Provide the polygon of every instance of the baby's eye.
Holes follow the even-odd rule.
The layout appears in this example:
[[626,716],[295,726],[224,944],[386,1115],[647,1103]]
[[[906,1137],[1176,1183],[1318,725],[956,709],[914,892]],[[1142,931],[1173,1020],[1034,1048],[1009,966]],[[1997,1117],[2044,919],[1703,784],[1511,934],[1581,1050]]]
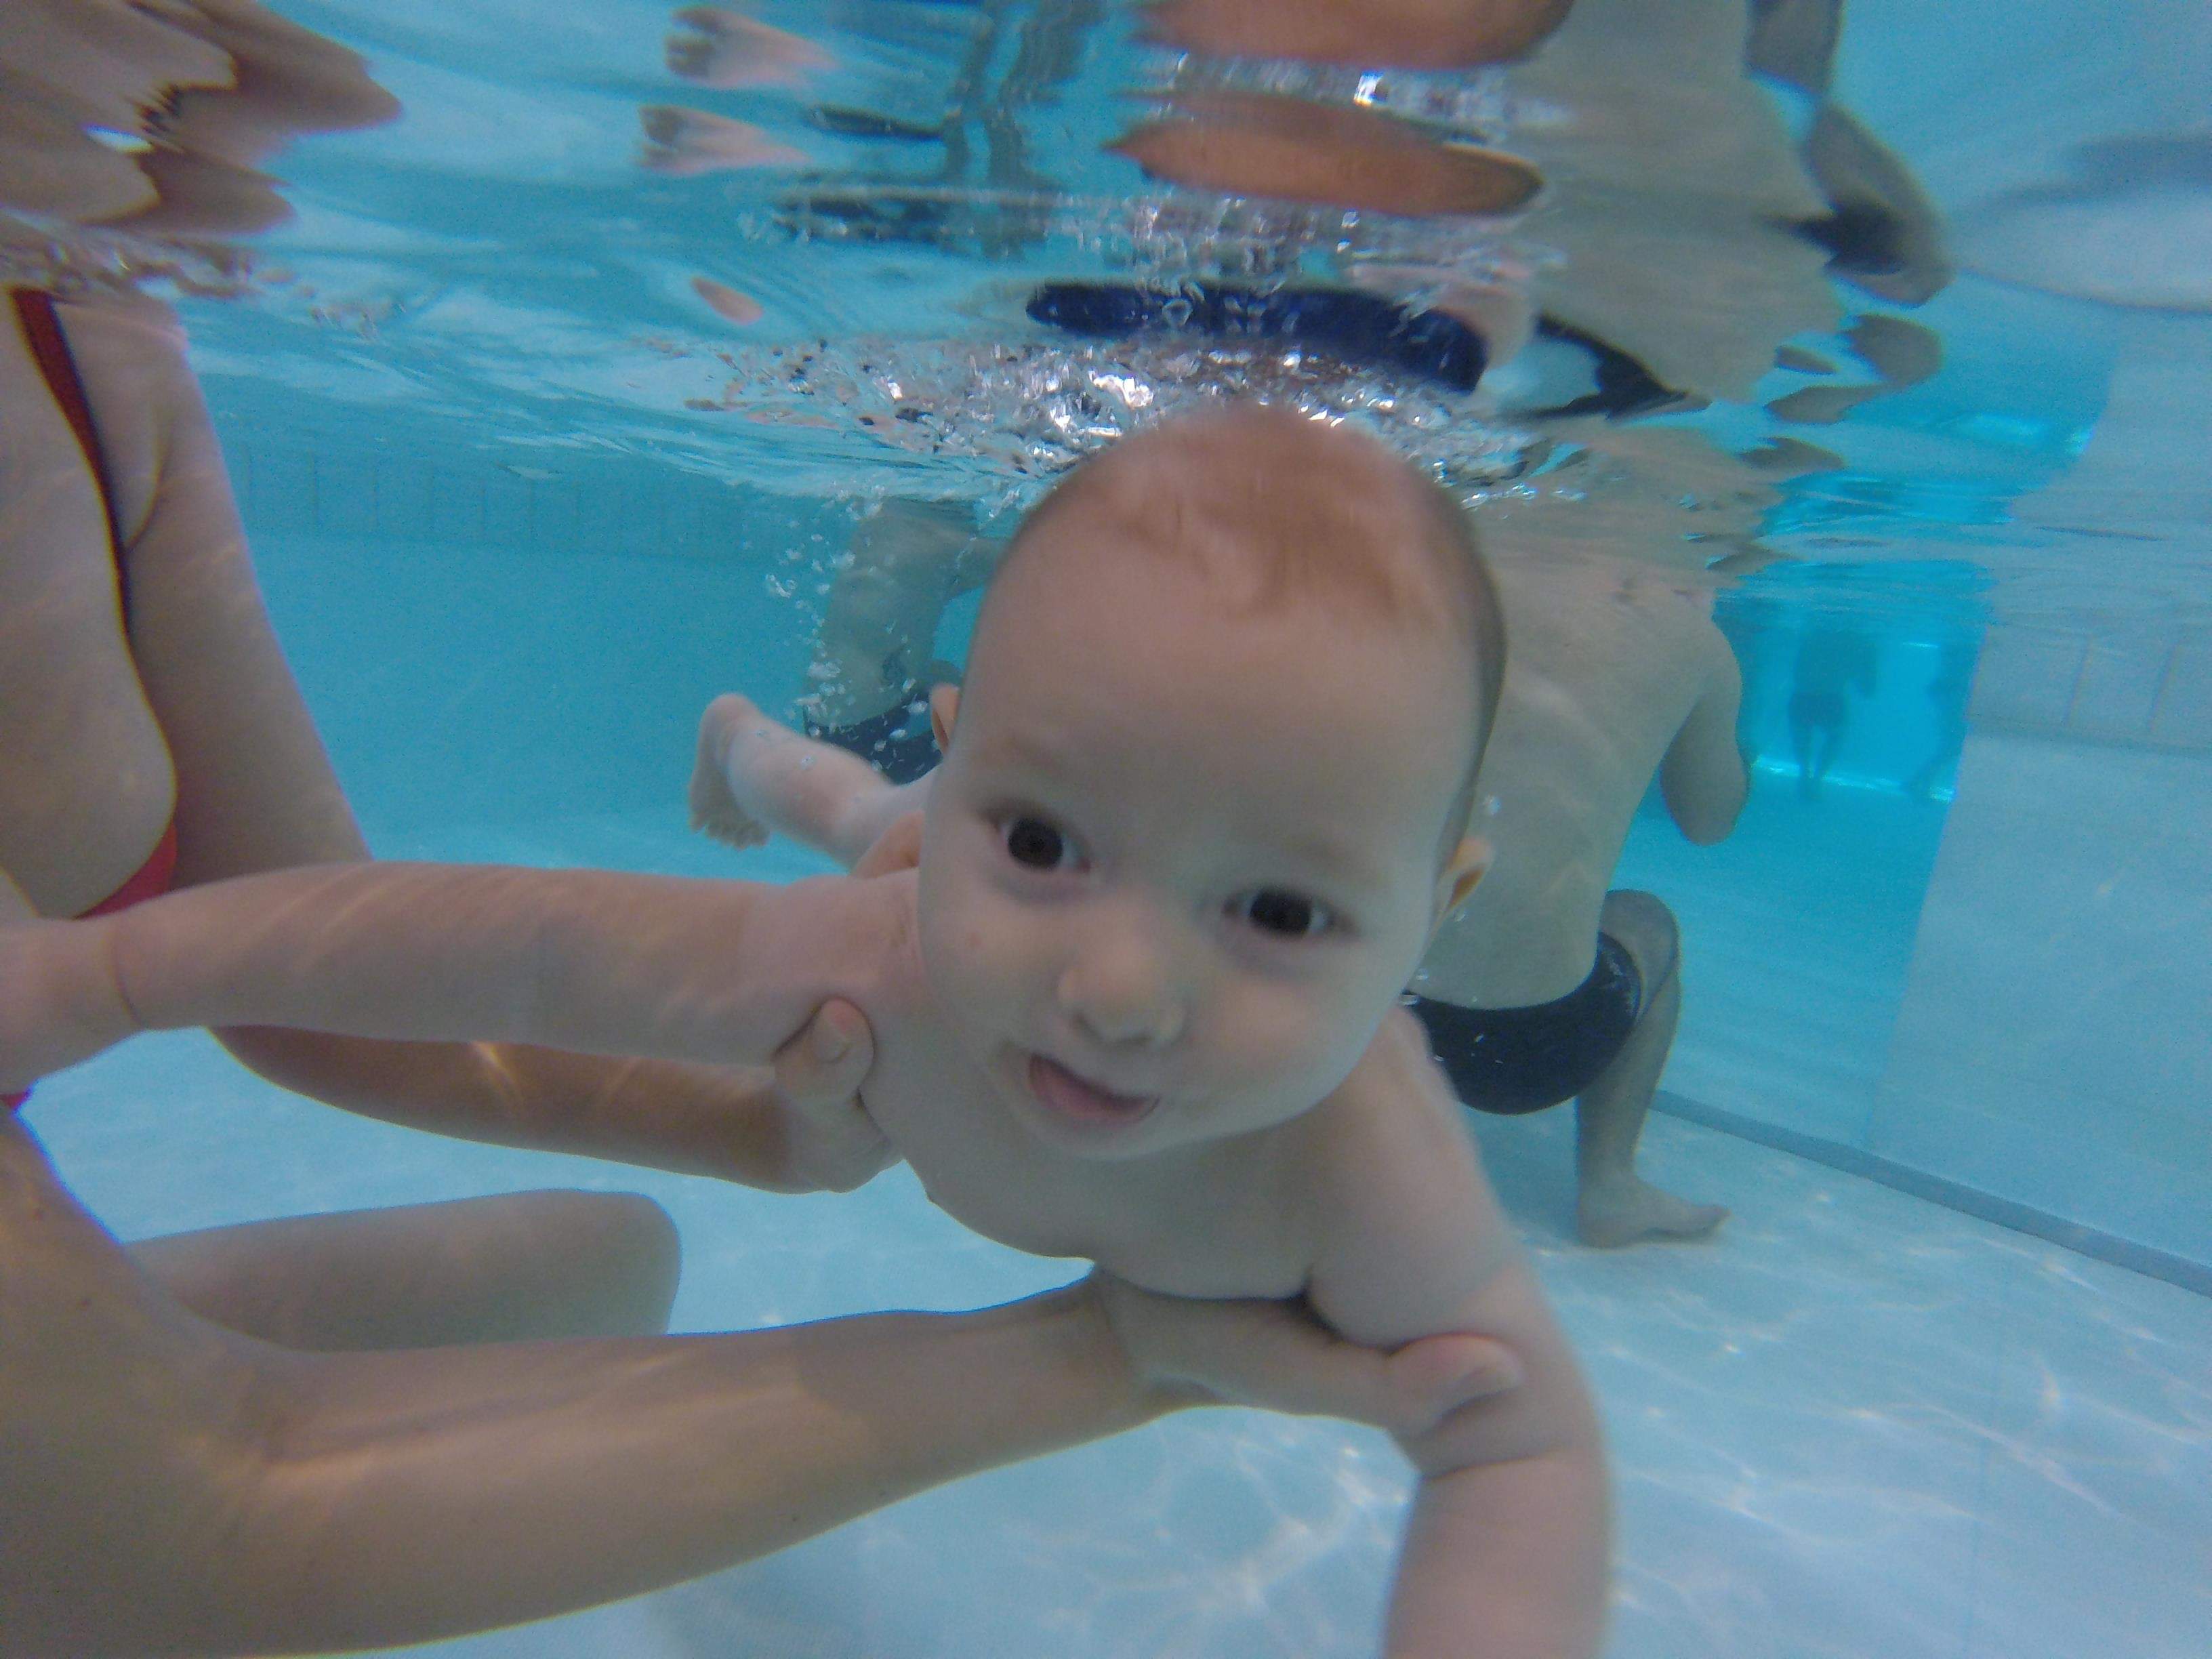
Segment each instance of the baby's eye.
[[1334,920],[1326,907],[1304,896],[1281,889],[1261,889],[1231,902],[1231,914],[1255,928],[1271,936],[1289,939],[1311,938],[1328,930]]
[[1074,849],[1060,830],[1042,818],[1018,815],[1006,820],[1000,830],[1008,854],[1017,863],[1028,868],[1049,871],[1070,868],[1078,861]]

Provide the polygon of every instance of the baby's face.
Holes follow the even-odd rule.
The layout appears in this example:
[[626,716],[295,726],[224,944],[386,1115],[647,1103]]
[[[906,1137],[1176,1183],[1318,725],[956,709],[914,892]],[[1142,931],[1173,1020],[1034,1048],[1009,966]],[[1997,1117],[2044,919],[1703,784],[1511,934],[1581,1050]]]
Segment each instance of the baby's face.
[[1460,780],[1473,717],[1467,672],[1448,643],[1297,598],[1260,616],[1230,612],[1194,572],[1155,558],[1097,558],[1011,573],[979,635],[947,760],[933,785],[921,878],[920,942],[940,1013],[1016,1120],[1056,1148],[1081,1157],[1122,1159],[1273,1127],[1314,1106],[1347,1076],[1419,962],[1438,910],[1438,841]]

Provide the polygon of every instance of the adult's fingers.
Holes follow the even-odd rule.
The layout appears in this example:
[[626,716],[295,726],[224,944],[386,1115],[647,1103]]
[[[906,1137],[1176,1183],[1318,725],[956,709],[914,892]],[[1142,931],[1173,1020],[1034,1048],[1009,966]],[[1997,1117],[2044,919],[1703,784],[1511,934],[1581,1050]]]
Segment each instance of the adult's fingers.
[[1447,1334],[1415,1341],[1389,1352],[1359,1346],[1328,1330],[1297,1304],[1260,1301],[1207,1301],[1158,1296],[1099,1273],[1093,1283],[1138,1373],[1157,1383],[1194,1388],[1218,1402],[1251,1405],[1294,1414],[1328,1415],[1361,1422],[1401,1435],[1425,1434],[1460,1407],[1519,1385],[1523,1369],[1511,1349],[1490,1339],[1468,1334]]
[[1474,1334],[1450,1333],[1422,1339],[1397,1349],[1384,1358],[1390,1390],[1413,1415],[1415,1431],[1431,1427],[1464,1405],[1518,1388],[1526,1372],[1517,1354],[1504,1343]]
[[[1336,1417],[1407,1436],[1425,1434],[1462,1406],[1516,1388],[1523,1377],[1520,1361],[1504,1344],[1473,1334],[1454,1334],[1424,1339],[1393,1351],[1370,1349],[1348,1341],[1287,1309],[1269,1307],[1263,1322],[1255,1322],[1251,1360],[1265,1364],[1267,1370],[1223,1379],[1248,1387],[1259,1404],[1297,1413]],[[1265,1397],[1279,1389],[1279,1401]]]
[[874,1061],[872,1033],[865,1016],[856,1006],[839,999],[824,1003],[806,1026],[779,1048],[774,1062],[778,1087],[793,1103],[836,1105],[854,1098]]

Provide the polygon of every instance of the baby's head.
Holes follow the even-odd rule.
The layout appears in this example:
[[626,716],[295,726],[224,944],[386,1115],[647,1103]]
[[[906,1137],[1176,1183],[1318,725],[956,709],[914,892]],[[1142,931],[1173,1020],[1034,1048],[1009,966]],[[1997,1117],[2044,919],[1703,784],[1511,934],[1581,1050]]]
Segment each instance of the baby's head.
[[1313,1106],[1347,1075],[1414,969],[1437,923],[1481,873],[1487,850],[1466,835],[1480,755],[1495,711],[1504,655],[1498,606],[1462,513],[1440,489],[1366,437],[1279,410],[1242,406],[1155,425],[1076,469],[1028,516],[1000,568],[976,627],[963,690],[935,704],[947,757],[932,788],[921,872],[921,944],[943,1012],[1024,1122],[1062,1148],[1103,1159],[1127,1158],[1272,1127]]

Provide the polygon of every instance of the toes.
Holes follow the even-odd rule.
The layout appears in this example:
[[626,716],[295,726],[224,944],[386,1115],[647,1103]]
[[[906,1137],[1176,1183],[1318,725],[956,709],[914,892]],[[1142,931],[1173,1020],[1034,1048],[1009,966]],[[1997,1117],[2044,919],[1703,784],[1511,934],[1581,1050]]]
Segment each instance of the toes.
[[1669,1225],[1663,1229],[1669,1236],[1681,1237],[1703,1237],[1715,1231],[1728,1218],[1729,1212],[1724,1207],[1717,1206],[1693,1206],[1689,1208],[1678,1224]]

